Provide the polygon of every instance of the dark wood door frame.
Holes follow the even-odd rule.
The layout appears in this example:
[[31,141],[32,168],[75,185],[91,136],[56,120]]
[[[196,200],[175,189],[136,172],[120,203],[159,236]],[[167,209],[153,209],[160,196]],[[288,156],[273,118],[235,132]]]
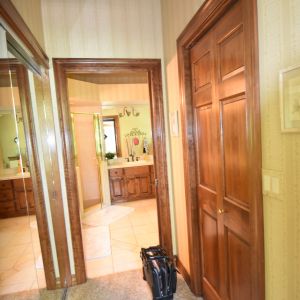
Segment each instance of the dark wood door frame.
[[86,281],[86,277],[79,209],[79,205],[76,182],[75,161],[72,138],[70,110],[68,101],[67,80],[68,73],[100,73],[131,72],[135,71],[147,72],[148,78],[151,108],[151,115],[154,151],[155,177],[159,180],[156,188],[160,244],[172,255],[172,246],[169,195],[168,188],[168,179],[166,157],[166,148],[163,105],[162,91],[161,62],[157,59],[58,59],[53,59],[58,106],[63,143],[64,163],[68,202],[70,216],[74,255],[76,276],[75,280],[77,285]]
[[[194,124],[192,97],[192,74],[190,64],[190,49],[238,0],[211,0],[205,2],[198,11],[178,38],[177,45],[179,68],[179,74],[181,98],[181,108],[184,155],[184,165],[185,187],[187,212],[190,270],[190,286],[193,292],[198,295],[202,295],[201,276],[200,234],[199,227],[199,210],[197,202],[197,191],[196,154],[194,132],[193,128]],[[252,273],[257,275],[252,277],[253,281],[251,287],[252,299],[264,300],[264,249],[263,226],[263,213],[261,179],[261,152],[260,129],[259,90],[258,51],[257,16],[256,0],[246,0],[245,22],[246,46],[247,51],[245,60],[247,68],[248,77],[246,81],[248,97],[254,100],[248,103],[249,107],[248,124],[249,131],[252,141],[252,150],[249,154],[249,163],[253,166],[249,178],[252,178],[249,184],[253,200],[253,204],[250,208],[254,215],[250,221],[252,225],[250,238],[253,246],[251,253],[251,261]]]

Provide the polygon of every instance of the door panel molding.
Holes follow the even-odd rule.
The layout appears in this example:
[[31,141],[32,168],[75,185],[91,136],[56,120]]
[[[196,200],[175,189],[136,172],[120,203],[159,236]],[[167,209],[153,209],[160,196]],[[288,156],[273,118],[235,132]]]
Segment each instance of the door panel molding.
[[[224,225],[222,241],[228,243],[224,248],[235,247],[236,252],[248,243],[251,262],[249,269],[251,276],[250,291],[245,291],[251,295],[251,299],[264,300],[264,257],[263,214],[261,179],[261,152],[260,129],[258,52],[257,15],[256,0],[211,0],[204,3],[181,34],[177,40],[178,59],[181,100],[181,108],[184,155],[184,171],[187,213],[190,268],[190,287],[195,294],[202,295],[209,285],[207,280],[202,281],[201,235],[198,224],[202,222],[197,197],[199,189],[197,179],[198,170],[195,161],[197,161],[196,149],[198,148],[194,126],[196,110],[194,109],[193,96],[195,92],[195,84],[192,79],[194,70],[191,66],[191,50],[201,38],[205,38],[205,34],[237,3],[241,3],[243,20],[243,24],[238,24],[237,20],[231,20],[233,29],[222,36],[221,27],[217,40],[224,46],[225,40],[227,43],[226,47],[237,47],[237,43],[244,48],[245,57],[236,56],[228,65],[222,65],[224,72],[221,76],[220,68],[215,68],[218,75],[216,96],[221,106],[234,105],[235,101],[239,101],[246,97],[247,101],[245,104],[247,129],[246,136],[252,142],[247,147],[247,180],[252,203],[248,203],[241,199],[223,197],[224,209],[231,209],[229,214],[224,213]],[[210,105],[210,97],[207,85],[206,76],[197,87],[197,93],[202,94],[196,101],[198,106]],[[231,229],[237,221],[242,222],[238,232],[232,232]],[[218,299],[218,295],[210,291],[206,293],[208,299]],[[229,276],[225,272],[225,266],[220,265],[220,271],[227,280]],[[207,205],[206,212],[214,210],[209,201],[201,205]],[[209,191],[203,187],[199,193],[207,195]],[[234,79],[236,84],[234,90],[230,87]],[[224,153],[224,142],[218,151]],[[242,237],[243,243],[239,243],[236,237]],[[221,285],[221,291],[226,289],[225,284]],[[230,231],[230,241],[225,241]],[[217,176],[222,176],[225,170],[223,165],[223,171]],[[231,289],[228,293],[235,297]],[[245,42],[241,44],[242,34]],[[201,57],[202,59],[206,52],[204,50]],[[220,58],[217,58],[217,65]],[[221,163],[225,163],[222,158]]]

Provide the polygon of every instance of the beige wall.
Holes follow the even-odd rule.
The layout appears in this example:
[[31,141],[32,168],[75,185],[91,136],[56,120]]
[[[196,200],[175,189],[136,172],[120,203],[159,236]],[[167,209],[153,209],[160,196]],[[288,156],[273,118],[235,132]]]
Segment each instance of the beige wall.
[[168,99],[168,109],[169,113],[174,113],[178,112],[179,120],[179,136],[170,136],[172,161],[172,168],[174,192],[175,217],[176,223],[177,254],[179,259],[189,273],[190,268],[189,261],[187,227],[187,222],[185,198],[184,180],[183,176],[178,176],[179,174],[183,174],[183,154],[181,126],[180,111],[179,78],[178,80],[178,66],[176,50],[176,40],[188,22],[199,8],[204,0],[187,0],[183,1],[179,0],[162,0],[163,39],[164,53],[166,68]]
[[[119,118],[120,133],[121,147],[122,157],[128,157],[128,151],[126,141],[126,135],[130,133],[133,128],[138,128],[140,131],[145,133],[146,135],[139,138],[140,142],[138,146],[134,146],[134,149],[136,156],[143,156],[143,141],[146,137],[149,147],[148,146],[149,154],[152,154],[152,138],[151,119],[150,104],[145,104],[143,105],[131,105],[135,110],[135,112],[139,112],[141,114],[136,117],[132,115]],[[122,111],[122,107],[118,106],[119,107],[112,107],[109,109],[103,108],[103,116],[119,115],[117,114]]]
[[279,193],[269,193],[264,195],[265,246],[266,276],[267,286],[266,284],[267,299],[300,299],[300,278],[299,274],[300,266],[300,134],[280,133],[280,114],[278,80],[279,70],[295,65],[300,65],[300,24],[299,20],[300,10],[300,0],[258,0],[260,71],[260,81],[262,137],[263,174],[279,179]]
[[163,40],[165,63],[167,64],[173,59],[176,54],[176,40],[187,24],[196,12],[200,7],[204,0],[161,0],[162,15],[163,35]]
[[41,2],[41,0],[12,0],[12,2],[34,35],[39,43],[44,49],[44,37],[42,21]]
[[149,58],[159,58],[162,56],[161,33],[160,0],[131,0],[127,1],[121,0],[99,0],[95,1],[91,0],[86,1],[82,0],[66,1],[68,0],[42,0],[43,15],[44,19],[45,39],[47,54],[52,57],[89,57],[94,58],[98,57]]

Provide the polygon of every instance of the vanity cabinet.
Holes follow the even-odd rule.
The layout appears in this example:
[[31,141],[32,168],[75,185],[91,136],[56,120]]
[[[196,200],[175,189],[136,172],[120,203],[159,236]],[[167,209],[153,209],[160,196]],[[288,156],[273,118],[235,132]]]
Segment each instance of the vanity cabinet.
[[22,179],[17,179],[13,180],[15,199],[16,210],[17,212],[27,214],[27,202],[28,204],[29,213],[34,213],[35,211],[34,197],[33,195],[32,182],[31,178],[26,178],[25,181],[25,188]]
[[23,183],[23,179],[19,179],[5,180],[0,181],[0,218],[15,217],[20,216],[27,215],[27,202],[28,206],[29,214],[34,214],[35,212],[34,198],[32,186],[32,182],[31,178],[25,178],[25,188]]
[[109,170],[110,190],[112,203],[129,201],[136,200],[140,200],[155,197],[154,178],[153,166],[146,165],[148,166],[143,166],[123,168],[111,169]]

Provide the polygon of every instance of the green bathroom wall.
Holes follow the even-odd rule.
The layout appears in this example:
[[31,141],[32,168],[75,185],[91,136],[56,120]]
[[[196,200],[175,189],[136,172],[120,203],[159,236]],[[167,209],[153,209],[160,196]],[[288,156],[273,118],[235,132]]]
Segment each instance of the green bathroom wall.
[[[17,135],[15,124],[15,120],[12,114],[5,114],[0,117],[0,143],[3,165],[4,169],[5,168],[9,167],[9,161],[8,157],[15,156],[19,155],[19,151],[17,146],[14,140]],[[23,124],[23,122],[19,122],[18,125],[20,148],[24,164],[26,164],[26,145]]]
[[[152,149],[152,138],[151,121],[151,117],[150,104],[144,105],[135,105],[131,106],[138,112],[141,114],[136,117],[132,116],[132,115],[119,118],[120,129],[121,143],[121,150],[123,158],[128,156],[128,154],[125,137],[134,127],[147,134],[144,136],[146,137],[149,145],[149,154],[152,154],[153,150]],[[103,116],[117,115],[122,111],[123,107],[117,106],[116,107],[112,107],[108,109],[104,107],[103,110]],[[143,150],[143,139],[141,136],[139,145],[134,149],[137,155],[141,155]]]

